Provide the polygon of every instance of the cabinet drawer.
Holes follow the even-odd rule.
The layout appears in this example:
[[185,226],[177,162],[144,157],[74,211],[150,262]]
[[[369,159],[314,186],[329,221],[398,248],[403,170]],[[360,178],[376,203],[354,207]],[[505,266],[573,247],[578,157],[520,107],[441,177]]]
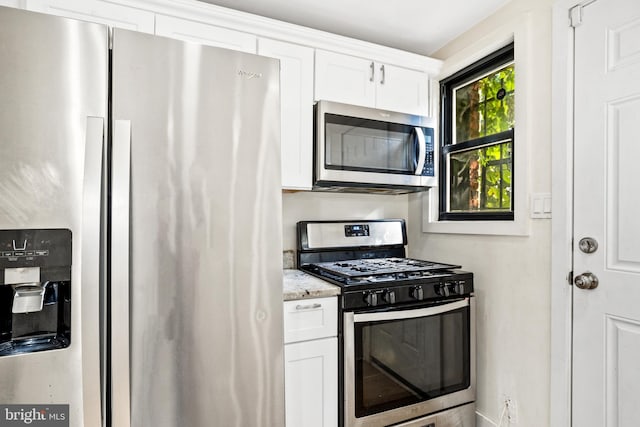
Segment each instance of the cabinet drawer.
[[284,342],[288,343],[335,336],[337,335],[337,298],[332,297],[330,298],[319,298],[288,301],[284,302]]

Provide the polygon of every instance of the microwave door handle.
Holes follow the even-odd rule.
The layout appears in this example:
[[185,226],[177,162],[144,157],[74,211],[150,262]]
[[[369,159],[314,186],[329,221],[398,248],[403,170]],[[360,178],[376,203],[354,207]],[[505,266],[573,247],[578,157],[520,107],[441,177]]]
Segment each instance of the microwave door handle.
[[425,164],[426,158],[426,147],[425,136],[422,128],[418,127],[413,127],[416,134],[418,142],[418,159],[416,169],[414,173],[416,175],[421,175]]

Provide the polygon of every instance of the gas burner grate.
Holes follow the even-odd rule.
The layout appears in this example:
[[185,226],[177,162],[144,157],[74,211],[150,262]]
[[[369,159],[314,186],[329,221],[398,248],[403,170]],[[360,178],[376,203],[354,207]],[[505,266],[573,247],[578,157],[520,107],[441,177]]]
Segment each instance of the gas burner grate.
[[358,282],[376,282],[388,280],[400,280],[430,276],[432,272],[455,269],[461,267],[457,265],[439,263],[408,258],[372,258],[370,259],[362,259],[348,260],[333,262],[322,262],[313,264],[313,267],[319,272],[323,272],[338,276],[350,280],[358,280]]

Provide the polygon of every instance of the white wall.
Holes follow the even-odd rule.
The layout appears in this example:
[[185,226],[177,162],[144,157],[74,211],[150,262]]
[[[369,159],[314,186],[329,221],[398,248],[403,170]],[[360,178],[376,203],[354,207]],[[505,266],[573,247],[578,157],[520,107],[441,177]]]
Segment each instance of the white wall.
[[[409,200],[409,255],[413,257],[459,263],[475,274],[475,287],[477,299],[477,406],[479,427],[498,425],[505,395],[516,401],[519,427],[549,427],[550,343],[550,269],[551,225],[549,220],[527,220],[526,236],[499,236],[433,233],[422,233],[423,195],[410,195]],[[453,57],[457,63],[466,56],[472,57],[487,44],[495,43],[495,34],[504,35],[505,28],[514,33],[530,31],[526,37],[516,36],[516,57],[526,55],[527,61],[526,80],[528,99],[519,98],[516,106],[526,104],[528,128],[524,139],[518,136],[518,122],[516,128],[515,156],[525,153],[528,158],[528,187],[532,193],[549,193],[551,186],[551,102],[551,0],[513,0],[499,11],[438,51],[435,56],[446,61]],[[518,193],[516,184],[516,196],[528,201],[531,194]],[[530,144],[527,150],[517,143],[525,140]],[[510,425],[504,420],[502,426]]]
[[407,195],[392,195],[358,194],[314,192],[283,193],[283,250],[296,250],[296,222],[307,220],[331,220],[401,218],[406,220],[408,215],[407,209],[408,205]]

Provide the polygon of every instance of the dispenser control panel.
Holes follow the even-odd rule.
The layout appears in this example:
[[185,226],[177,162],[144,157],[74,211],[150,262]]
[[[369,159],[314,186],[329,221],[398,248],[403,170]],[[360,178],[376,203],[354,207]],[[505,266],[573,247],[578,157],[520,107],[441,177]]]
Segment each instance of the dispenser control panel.
[[66,348],[70,345],[71,338],[72,286],[71,276],[72,252],[72,234],[70,229],[16,229],[12,230],[0,230],[0,357],[26,354]]
[[36,267],[49,271],[55,276],[50,280],[67,280],[72,262],[72,232],[68,229],[23,229],[19,230],[0,230],[0,284],[4,284],[4,269],[10,269]]

